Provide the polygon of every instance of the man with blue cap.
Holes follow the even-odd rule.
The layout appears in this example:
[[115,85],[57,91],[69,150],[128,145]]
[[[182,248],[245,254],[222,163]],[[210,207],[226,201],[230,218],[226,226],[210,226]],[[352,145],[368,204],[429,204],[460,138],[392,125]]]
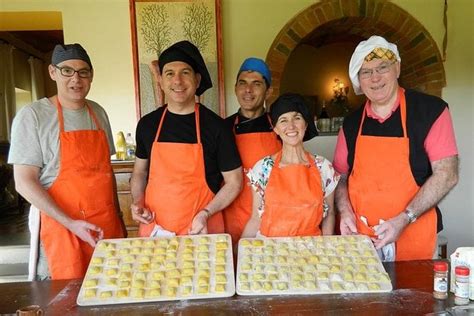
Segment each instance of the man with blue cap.
[[241,190],[242,180],[241,163],[232,133],[228,130],[223,119],[200,103],[195,102],[197,97],[213,86],[204,61],[197,47],[188,41],[179,41],[162,52],[158,60],[160,72],[159,82],[168,103],[141,118],[138,123],[136,135],[137,141],[136,159],[131,181],[132,201],[132,217],[140,223],[139,232],[140,237],[216,233],[224,233],[224,225],[221,210],[228,206]]
[[[238,73],[235,86],[235,93],[240,106],[239,111],[226,119],[227,124],[231,127],[235,135],[237,146],[241,157],[244,173],[263,157],[275,153],[281,149],[281,144],[273,130],[270,116],[265,110],[265,102],[272,93],[271,82],[271,73],[266,63],[258,58],[252,57],[246,59],[242,64]],[[224,219],[226,232],[231,234],[234,243],[237,243],[247,222],[252,214],[252,193],[248,178],[244,176],[244,185],[243,189],[239,195],[229,207],[224,210]]]
[[57,85],[57,95],[38,100],[20,110],[13,121],[9,163],[13,164],[17,191],[31,203],[29,218],[29,225],[31,234],[29,279],[68,279],[83,278],[98,239],[124,237],[124,227],[118,215],[119,208],[111,165],[110,156],[115,153],[110,125],[104,109],[96,103],[86,99],[93,79],[93,70],[91,61],[87,53],[80,44],[55,45],[51,62],[48,68],[50,77]]

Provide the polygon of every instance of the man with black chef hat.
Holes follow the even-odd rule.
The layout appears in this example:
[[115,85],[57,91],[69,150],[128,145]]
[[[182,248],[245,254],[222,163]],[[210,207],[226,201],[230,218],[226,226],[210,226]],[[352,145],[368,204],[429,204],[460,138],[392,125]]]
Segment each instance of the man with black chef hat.
[[212,87],[211,79],[202,56],[196,46],[188,41],[182,41],[174,44],[162,52],[158,60],[160,72],[159,82],[167,100],[167,104],[141,118],[136,129],[136,159],[131,181],[133,219],[140,223],[139,236],[161,236],[193,234],[220,233],[225,232],[221,210],[230,204],[241,190],[242,184],[241,162],[232,132],[227,128],[223,119],[200,103],[196,103],[196,98]]

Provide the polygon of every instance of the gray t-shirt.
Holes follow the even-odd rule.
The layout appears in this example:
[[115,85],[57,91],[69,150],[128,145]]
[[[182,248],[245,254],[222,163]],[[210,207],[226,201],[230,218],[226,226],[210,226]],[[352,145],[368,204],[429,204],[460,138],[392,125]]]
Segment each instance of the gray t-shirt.
[[[30,165],[40,167],[40,182],[47,190],[52,184],[58,175],[60,162],[59,147],[59,126],[58,115],[56,106],[51,103],[48,98],[43,98],[23,108],[18,112],[13,121],[11,133],[11,144],[7,163],[21,165]],[[72,110],[63,107],[64,123],[66,131],[75,130],[93,130],[97,129],[86,107],[78,110]],[[107,136],[111,155],[115,154],[112,134],[108,117],[104,109],[94,101],[86,100],[95,114],[102,128],[105,132]]]

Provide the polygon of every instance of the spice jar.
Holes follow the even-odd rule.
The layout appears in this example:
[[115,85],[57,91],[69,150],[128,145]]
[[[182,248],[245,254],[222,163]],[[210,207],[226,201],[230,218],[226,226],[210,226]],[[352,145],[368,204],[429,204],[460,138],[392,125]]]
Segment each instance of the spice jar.
[[434,298],[442,300],[446,299],[448,296],[448,266],[447,262],[442,261],[438,261],[434,263],[434,284],[433,289],[434,287],[433,294]]
[[465,305],[469,303],[469,277],[470,271],[468,267],[464,266],[457,266],[455,269],[455,299],[454,301],[456,305]]

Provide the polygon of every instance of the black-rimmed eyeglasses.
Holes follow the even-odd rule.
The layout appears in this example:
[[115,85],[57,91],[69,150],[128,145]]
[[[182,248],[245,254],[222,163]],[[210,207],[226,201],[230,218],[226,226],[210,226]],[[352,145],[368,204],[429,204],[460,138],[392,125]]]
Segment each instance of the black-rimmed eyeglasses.
[[56,65],[52,65],[60,71],[61,75],[65,76],[66,77],[73,77],[76,72],[78,73],[79,77],[84,78],[90,78],[92,75],[92,70],[90,69],[82,69],[76,70],[70,67],[60,67]]

